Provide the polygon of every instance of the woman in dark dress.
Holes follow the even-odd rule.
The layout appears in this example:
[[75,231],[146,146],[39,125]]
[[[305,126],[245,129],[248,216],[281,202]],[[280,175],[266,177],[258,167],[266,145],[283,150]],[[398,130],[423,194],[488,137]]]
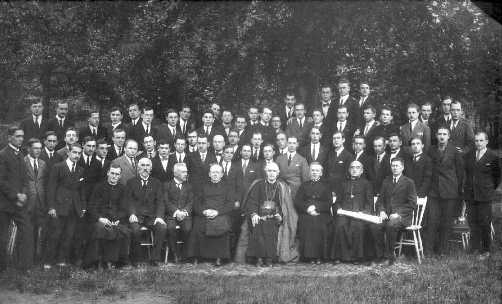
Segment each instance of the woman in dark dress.
[[246,212],[251,222],[250,228],[249,242],[247,250],[247,257],[257,258],[257,266],[265,265],[266,266],[271,266],[273,261],[277,258],[277,244],[279,227],[282,221],[282,216],[280,200],[280,190],[277,180],[279,173],[279,169],[276,163],[270,163],[265,166],[266,179],[258,181],[256,185],[254,185],[250,191],[246,207]]
[[310,166],[310,181],[303,183],[300,187],[296,195],[295,202],[295,206],[299,214],[298,232],[299,238],[299,250],[301,258],[305,261],[309,261],[319,264],[329,258],[329,244],[332,219],[330,212],[332,201],[332,194],[327,185],[321,179],[323,168],[321,164],[317,162],[313,162]]
[[233,194],[222,179],[223,175],[223,168],[217,164],[212,164],[209,170],[210,182],[204,185],[200,201],[194,204],[193,211],[194,215],[192,232],[188,240],[187,256],[194,258],[194,263],[197,263],[197,258],[211,259],[215,259],[215,265],[220,267],[222,259],[230,259],[230,241],[229,237],[230,227],[230,221],[229,214],[233,209],[234,204],[231,199]]

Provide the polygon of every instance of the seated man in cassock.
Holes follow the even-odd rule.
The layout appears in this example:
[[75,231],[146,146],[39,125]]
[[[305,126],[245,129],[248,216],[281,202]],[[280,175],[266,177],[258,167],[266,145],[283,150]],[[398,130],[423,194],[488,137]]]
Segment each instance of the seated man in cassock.
[[295,206],[299,213],[298,229],[299,241],[300,241],[299,248],[301,258],[305,261],[310,261],[313,263],[319,264],[329,258],[329,249],[328,242],[329,242],[332,219],[330,212],[332,201],[332,195],[328,185],[321,178],[323,174],[323,166],[318,162],[313,162],[310,166],[310,181],[303,183],[300,187],[296,195],[295,202]]
[[89,267],[96,266],[100,259],[103,266],[109,269],[114,263],[117,267],[127,265],[130,240],[130,231],[128,227],[127,212],[123,205],[125,190],[125,186],[119,183],[121,172],[121,167],[117,165],[113,165],[108,169],[106,181],[97,184],[89,200],[89,213],[91,223],[94,223],[89,245],[84,260],[84,267]]
[[168,241],[169,247],[174,254],[174,262],[177,263],[181,257],[181,251],[177,244],[178,232],[176,226],[179,226],[183,239],[186,239],[192,228],[192,220],[191,216],[194,197],[192,186],[187,182],[188,172],[187,167],[185,163],[177,163],[173,165],[174,178],[164,184],[164,191],[167,196],[166,216],[166,220],[168,232]]
[[391,265],[395,263],[394,246],[399,232],[411,224],[412,220],[413,212],[416,206],[417,200],[417,195],[414,182],[409,178],[403,175],[404,166],[405,160],[399,157],[391,159],[391,166],[392,176],[388,176],[383,183],[381,193],[377,201],[377,210],[380,214],[381,220],[388,220],[385,224],[386,241],[385,248],[385,256],[388,260],[388,264]]
[[194,264],[197,264],[199,258],[215,260],[215,266],[221,266],[222,260],[230,258],[230,236],[231,224],[229,214],[233,210],[234,202],[232,199],[234,195],[229,189],[223,179],[223,168],[218,164],[215,163],[210,166],[209,171],[210,181],[203,186],[201,200],[196,202],[193,207],[193,227],[187,245],[187,256],[193,258]]
[[271,266],[273,261],[277,259],[277,251],[278,231],[282,221],[282,214],[280,202],[280,192],[277,180],[279,176],[279,166],[275,163],[271,163],[265,166],[266,177],[265,180],[260,180],[250,191],[246,207],[246,212],[251,221],[251,226],[247,251],[247,257],[256,258],[256,262],[257,266]]
[[152,168],[152,163],[150,159],[146,158],[141,158],[138,162],[137,169],[138,175],[127,181],[125,198],[128,209],[130,228],[132,230],[131,259],[134,266],[139,260],[139,250],[142,234],[141,227],[145,227],[149,229],[153,230],[154,238],[153,249],[150,258],[150,265],[157,266],[160,260],[160,255],[162,247],[167,231],[167,227],[163,218],[165,211],[165,197],[162,191],[162,186],[159,180],[150,176]]
[[362,176],[363,172],[363,164],[359,161],[352,161],[349,167],[349,177],[343,184],[337,194],[337,198],[334,206],[335,222],[335,226],[331,256],[335,263],[340,261],[358,264],[364,261],[364,242],[365,231],[368,225],[365,221],[347,216],[338,214],[338,209],[357,212],[362,212],[366,214],[371,214],[373,210],[373,192],[371,183]]

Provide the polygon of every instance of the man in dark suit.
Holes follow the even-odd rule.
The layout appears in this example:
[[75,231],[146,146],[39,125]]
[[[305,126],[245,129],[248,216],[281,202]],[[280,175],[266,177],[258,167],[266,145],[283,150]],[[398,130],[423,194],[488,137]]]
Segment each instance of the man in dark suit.
[[380,136],[388,140],[390,134],[396,133],[399,134],[399,126],[394,123],[393,120],[393,116],[392,109],[386,106],[381,107],[380,121],[380,125],[377,126],[375,130],[375,136]]
[[415,210],[417,201],[417,195],[414,183],[411,179],[402,174],[404,169],[405,162],[402,158],[398,157],[391,160],[391,166],[392,176],[388,176],[383,183],[381,193],[376,203],[377,211],[383,220],[389,219],[385,225],[385,230],[387,238],[385,246],[385,256],[388,260],[389,265],[393,264],[395,260],[394,251],[394,246],[399,232],[407,226],[411,224],[413,212]]
[[306,114],[305,105],[302,103],[296,103],[295,106],[295,118],[291,119],[287,122],[286,133],[287,137],[294,137],[301,141],[299,144],[301,145],[305,144],[303,142],[302,135],[306,132],[311,128],[313,124],[312,119],[306,117],[305,114]]
[[259,178],[262,178],[262,168],[260,168],[260,164],[255,162],[251,162],[251,145],[246,144],[242,146],[240,151],[241,155],[241,159],[237,162],[238,166],[236,167],[240,168],[240,172],[242,184],[240,188],[241,188],[241,196],[240,201],[242,202],[246,193],[253,181]]
[[452,120],[450,124],[450,138],[449,143],[453,145],[460,153],[465,154],[474,149],[474,134],[473,129],[470,124],[466,119],[461,117],[462,111],[462,106],[459,101],[455,101],[451,103],[451,112]]
[[407,170],[407,176],[414,181],[418,197],[420,198],[427,197],[429,193],[432,174],[432,165],[430,157],[424,152],[424,145],[421,138],[416,137],[411,140],[412,159],[409,163],[409,166]]
[[165,140],[161,139],[158,144],[158,152],[156,156],[152,160],[152,171],[151,175],[156,178],[163,183],[168,181],[172,179],[173,175],[171,168],[174,166],[170,164],[170,147],[169,143]]
[[426,102],[421,105],[420,110],[420,115],[419,120],[425,125],[429,127],[431,135],[431,145],[437,145],[435,136],[437,127],[437,123],[433,115],[432,116],[433,106],[431,102]]
[[47,211],[45,186],[47,185],[48,175],[48,168],[44,161],[39,158],[42,150],[42,144],[39,139],[33,138],[28,141],[27,147],[28,149],[28,154],[24,159],[26,165],[27,185],[27,194],[28,198],[27,202],[27,206],[33,228],[34,247],[34,256],[36,261],[42,261],[46,246],[46,237],[47,233],[46,228],[47,224],[46,219]]
[[[208,138],[204,135],[198,136],[197,143],[198,147],[197,151],[190,154],[188,163],[189,179],[190,184],[192,185],[194,189],[200,189],[209,179],[208,172],[209,174],[209,164],[216,162],[214,154],[208,152]],[[198,191],[194,194],[200,194],[200,191]]]
[[437,127],[445,126],[449,128],[451,124],[452,119],[451,110],[452,99],[450,96],[446,96],[442,98],[441,107],[441,112],[438,116],[436,120],[437,122]]
[[131,125],[128,132],[128,139],[134,139],[137,143],[142,143],[145,136],[150,135],[156,140],[158,137],[158,131],[156,127],[152,123],[154,116],[154,110],[150,107],[146,107],[142,109],[141,122],[135,125]]
[[281,128],[286,131],[288,120],[295,116],[295,108],[296,100],[295,95],[292,91],[288,91],[285,95],[284,100],[284,104],[278,111],[279,114],[281,119],[282,124]]
[[338,107],[337,112],[337,119],[332,125],[332,133],[340,132],[343,133],[345,140],[346,138],[345,144],[345,148],[350,151],[351,149],[352,138],[354,134],[355,128],[350,118],[347,106],[343,105]]
[[24,132],[24,137],[28,140],[32,138],[36,138],[42,141],[48,128],[48,123],[47,119],[43,115],[43,104],[41,98],[33,96],[29,96],[31,116],[21,121],[20,127]]
[[368,153],[372,154],[374,153],[372,144],[374,139],[377,137],[377,128],[379,124],[375,119],[376,115],[376,108],[371,105],[367,105],[363,111],[363,121],[358,127],[358,128],[354,134],[356,135],[360,135],[364,137],[366,143],[368,143],[367,150]]
[[126,126],[122,121],[123,117],[123,114],[121,108],[117,107],[113,107],[110,112],[110,122],[104,124],[104,128],[106,128],[107,133],[106,138],[108,142],[108,143],[112,144],[113,143],[112,138],[114,135],[114,131],[120,129],[125,130]]
[[365,121],[364,116],[364,110],[368,107],[372,107],[376,109],[377,105],[375,98],[370,96],[370,91],[371,93],[370,87],[368,82],[361,82],[359,88],[360,93],[359,100],[356,101],[354,107],[355,113],[355,117],[353,117],[353,121],[356,126],[360,126],[364,124]]
[[126,131],[123,129],[117,128],[113,130],[113,134],[111,138],[112,143],[107,154],[107,158],[111,161],[123,155],[124,153],[124,144],[126,140]]
[[82,188],[84,176],[84,169],[77,165],[82,153],[82,148],[77,142],[70,146],[66,160],[56,164],[51,171],[49,181],[47,192],[47,199],[49,210],[49,232],[48,263],[52,263],[57,262],[59,266],[66,266],[69,259],[77,220],[85,215],[86,211],[86,202],[83,197]]
[[233,128],[233,116],[231,111],[226,109],[227,110],[223,110],[221,116],[221,125],[224,131],[227,138],[231,129]]
[[233,156],[233,161],[236,161],[240,159],[240,148],[239,143],[240,137],[239,139],[238,131],[235,129],[231,129],[228,136],[228,146],[232,148],[233,153],[234,157]]
[[245,144],[249,144],[251,139],[250,128],[247,127],[247,123],[246,118],[242,115],[236,115],[235,120],[235,127],[239,137],[239,145]]
[[387,176],[391,175],[389,155],[386,151],[385,139],[382,137],[376,137],[373,142],[374,151],[375,153],[372,159],[371,165],[367,168],[371,177],[372,176],[374,195],[376,196],[380,195],[383,181]]
[[176,137],[180,137],[185,138],[178,124],[178,113],[173,109],[169,109],[165,111],[165,116],[167,123],[163,123],[158,126],[158,138],[165,140],[172,146],[174,146],[174,142]]
[[103,139],[98,139],[96,143],[95,162],[90,164],[94,166],[93,168],[96,172],[96,183],[104,181],[107,179],[107,175],[111,162],[107,157],[108,149],[108,143]]
[[345,139],[343,133],[338,131],[333,134],[332,139],[333,146],[329,152],[327,160],[326,177],[330,186],[336,188],[340,186],[346,178],[348,174],[348,169],[350,164],[353,160],[353,155],[348,151],[344,147]]
[[63,160],[63,159],[60,154],[57,153],[55,149],[57,145],[57,136],[55,132],[53,131],[49,131],[45,133],[44,142],[44,146],[40,155],[40,159],[44,161],[46,163],[48,171],[50,171],[54,165],[55,164]]
[[403,159],[405,163],[405,169],[404,173],[406,176],[407,172],[407,169],[411,160],[411,156],[410,153],[402,148],[402,139],[400,135],[396,133],[391,133],[389,136],[388,140],[389,156],[389,165],[393,158],[395,158],[399,157]]
[[203,115],[202,120],[203,122],[203,126],[198,129],[197,130],[197,134],[201,135],[204,134],[208,139],[209,143],[212,143],[213,137],[216,135],[222,135],[225,139],[226,135],[221,125],[214,124],[215,117],[214,119],[214,114],[209,110],[207,110]]
[[195,130],[197,126],[196,125],[195,121],[192,117],[192,112],[190,106],[186,105],[182,105],[181,109],[179,112],[179,118],[178,125],[182,135],[186,137],[187,136],[189,131],[191,130]]
[[128,206],[129,224],[132,234],[132,256],[133,264],[138,263],[139,253],[139,245],[141,238],[141,227],[144,226],[152,230],[154,234],[154,244],[150,261],[153,266],[157,266],[160,260],[161,248],[167,232],[167,226],[163,219],[165,212],[165,197],[162,191],[162,183],[157,179],[150,176],[152,165],[151,159],[143,158],[138,161],[138,175],[127,182],[126,187],[126,206]]
[[354,153],[354,160],[360,162],[363,166],[363,171],[362,176],[370,182],[373,182],[374,176],[372,175],[373,171],[370,169],[373,164],[372,160],[372,156],[366,150],[366,143],[364,137],[360,135],[355,135],[352,140],[352,150]]
[[257,125],[252,128],[253,132],[258,132],[262,134],[262,136],[264,143],[274,143],[275,139],[275,133],[274,129],[270,126],[270,122],[272,115],[272,111],[271,109],[267,107],[263,107],[261,112],[260,115],[260,121]]
[[[287,135],[283,132],[281,132],[276,135],[276,141],[275,145],[273,145],[274,150],[278,150],[277,151],[275,154],[274,158],[280,155],[282,155],[287,154],[288,150],[287,143]],[[331,139],[330,141],[330,148],[331,146]]]
[[164,192],[168,198],[166,206],[166,222],[167,226],[169,247],[174,253],[174,262],[177,263],[182,256],[181,251],[177,243],[178,235],[176,226],[179,226],[182,234],[182,239],[186,240],[192,228],[192,208],[194,201],[194,195],[192,186],[187,182],[188,172],[187,167],[185,163],[176,163],[173,168],[174,174],[174,178],[171,179],[164,184]]
[[142,120],[141,115],[141,111],[138,102],[134,102],[129,104],[127,109],[128,109],[129,122],[126,130],[128,133],[130,129],[138,125],[141,125]]
[[70,146],[74,144],[79,142],[79,136],[76,129],[74,127],[70,127],[65,131],[64,140],[64,146],[58,150],[57,149],[57,153],[64,159],[62,160],[66,159],[70,150]]
[[337,101],[336,99],[336,107],[337,111],[334,113],[338,113],[338,109],[342,106],[346,107],[349,114],[349,119],[352,124],[356,123],[356,115],[357,117],[356,105],[357,101],[350,95],[350,83],[348,79],[341,78],[338,83],[338,88],[339,96]]
[[[336,120],[337,110],[337,106],[336,102],[333,102],[332,99],[333,95],[331,87],[326,84],[321,87],[321,101],[320,108],[322,112],[323,118],[324,116],[324,121],[328,122],[332,122]],[[331,137],[331,135],[325,134],[329,140]]]
[[324,123],[325,120],[321,109],[312,109],[312,117],[313,123],[310,128],[305,130],[305,131],[302,135],[304,146],[310,142],[310,135],[311,129],[315,127],[320,131],[321,135],[320,143],[326,148],[329,148],[331,145],[331,138],[332,136],[330,126],[326,123]]
[[307,161],[309,165],[313,162],[319,162],[323,166],[325,166],[328,155],[328,149],[321,144],[321,140],[322,136],[321,131],[316,127],[312,127],[310,133],[310,138],[309,143],[305,145],[298,150],[298,153],[304,157]]
[[494,196],[494,191],[500,183],[500,160],[497,154],[493,151],[487,148],[488,142],[488,135],[484,132],[478,132],[475,136],[475,150],[468,152],[465,156],[466,175],[465,192],[465,196],[467,200],[467,210],[468,220],[471,230],[471,251],[480,253],[479,259],[485,259],[490,256],[491,236],[491,229],[490,225],[492,218],[491,202]]
[[143,158],[144,157],[151,159],[155,158],[157,155],[156,146],[156,142],[154,138],[150,135],[146,136],[145,136],[142,143],[143,147],[143,151],[138,155],[137,154],[137,159]]
[[64,100],[58,100],[56,108],[56,116],[48,121],[47,130],[56,132],[58,139],[58,145],[56,146],[56,150],[63,148],[65,144],[64,139],[66,131],[69,127],[73,127],[73,121],[69,120],[67,116],[69,107],[68,102]]
[[26,166],[20,149],[22,146],[24,133],[22,129],[18,127],[10,127],[7,132],[8,138],[8,145],[0,151],[0,273],[7,269],[7,247],[10,222],[14,221],[17,227],[17,235],[20,255],[19,266],[22,268],[29,268],[33,260],[33,243],[32,226],[29,218],[28,207],[27,203],[28,199],[26,185],[27,185]]
[[258,133],[253,133],[251,139],[252,151],[252,155],[251,157],[252,161],[257,162],[263,159],[263,151],[262,147],[263,141],[261,133],[257,132]]
[[186,135],[187,143],[185,151],[188,154],[196,151],[197,149],[197,139],[198,135],[196,130],[194,128],[193,130],[187,131]]
[[107,130],[104,126],[100,125],[100,112],[96,110],[94,110],[89,112],[88,120],[88,124],[87,126],[80,129],[79,133],[79,137],[82,141],[82,144],[84,144],[83,139],[88,136],[91,136],[97,140],[98,139],[102,139],[102,138],[106,140],[107,138],[108,131]]
[[452,227],[460,209],[459,199],[462,197],[462,187],[464,179],[464,164],[462,156],[449,142],[449,129],[445,126],[437,128],[437,136],[438,146],[432,147],[429,153],[432,163],[432,173],[431,184],[426,211],[426,220],[424,249],[426,254],[439,253],[439,254],[446,253],[448,239]]
[[188,161],[188,156],[185,151],[186,146],[186,142],[185,138],[181,138],[179,137],[175,139],[174,152],[170,154],[169,159],[170,171],[172,172],[174,164],[179,163],[187,163]]

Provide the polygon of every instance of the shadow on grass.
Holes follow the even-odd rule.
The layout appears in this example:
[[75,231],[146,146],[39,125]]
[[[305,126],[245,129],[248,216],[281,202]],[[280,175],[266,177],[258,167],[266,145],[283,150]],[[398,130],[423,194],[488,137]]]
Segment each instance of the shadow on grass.
[[[85,272],[78,270],[52,270],[47,272],[36,270],[26,274],[10,271],[0,276],[0,294],[2,289],[28,294],[75,296],[81,298],[96,299],[105,298],[110,302],[121,301],[139,294],[166,296],[178,303],[429,303],[499,303],[501,294],[500,273],[502,262],[502,255],[499,249],[489,260],[479,261],[474,257],[462,253],[442,258],[427,258],[422,265],[406,261],[391,267],[338,266],[324,265],[318,269],[319,276],[310,276],[299,275],[302,271],[313,268],[308,265],[277,267],[273,275],[265,272],[257,274],[254,268],[245,266],[241,272],[224,275],[218,272],[232,271],[241,266],[229,265],[213,272],[207,271],[212,266],[202,265],[194,267],[184,265],[159,268],[141,268],[130,271]],[[364,271],[345,272],[353,267],[363,267]],[[339,275],[326,276],[326,272],[340,271]]]

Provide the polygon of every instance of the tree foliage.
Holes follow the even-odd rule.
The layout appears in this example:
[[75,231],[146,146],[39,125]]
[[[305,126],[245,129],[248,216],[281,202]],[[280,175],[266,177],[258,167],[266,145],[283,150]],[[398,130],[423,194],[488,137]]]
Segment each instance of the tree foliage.
[[250,103],[267,101],[276,105],[286,89],[294,88],[299,99],[311,106],[318,98],[318,89],[321,83],[335,84],[340,77],[347,77],[355,84],[364,79],[369,80],[375,93],[384,102],[400,110],[407,102],[439,101],[439,96],[448,94],[467,103],[471,118],[481,117],[480,125],[492,122],[501,109],[501,26],[482,13],[471,2],[443,1],[424,2],[412,1],[360,2],[356,1],[324,2],[148,2],[0,2],[0,79],[0,109],[5,119],[18,111],[25,94],[40,94],[48,99],[81,97],[105,106],[127,103],[132,100],[162,108],[186,102],[198,107],[214,100],[235,110],[242,110]]

